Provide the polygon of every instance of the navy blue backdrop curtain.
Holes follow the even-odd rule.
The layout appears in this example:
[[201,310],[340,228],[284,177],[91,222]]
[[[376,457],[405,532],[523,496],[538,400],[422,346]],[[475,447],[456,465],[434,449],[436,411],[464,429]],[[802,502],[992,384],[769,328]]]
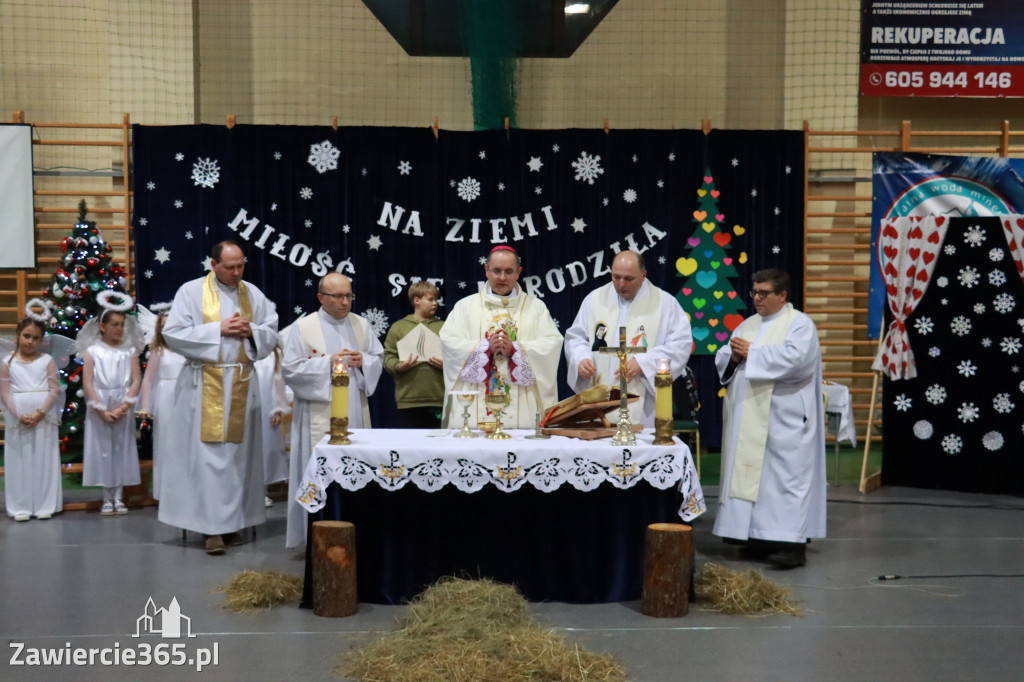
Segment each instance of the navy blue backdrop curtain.
[[[353,311],[366,316],[382,339],[390,324],[412,311],[405,292],[416,279],[432,279],[442,292],[441,316],[458,299],[475,291],[484,279],[482,261],[494,243],[510,243],[523,257],[522,287],[544,300],[563,333],[571,323],[585,294],[609,280],[608,269],[616,251],[633,248],[644,252],[651,282],[673,293],[681,292],[685,278],[676,267],[700,222],[693,217],[703,179],[713,174],[724,226],[742,226],[729,246],[736,263],[735,289],[749,311],[749,276],[758,267],[781,267],[793,274],[798,306],[802,270],[803,136],[800,132],[663,130],[441,131],[414,128],[266,126],[135,126],[133,137],[137,287],[140,304],[169,301],[180,284],[207,271],[209,246],[225,238],[239,241],[248,256],[246,276],[277,303],[282,327],[316,308],[316,281],[334,269],[352,277],[356,300]],[[714,448],[720,436],[720,402],[710,354],[691,360],[701,386],[703,435]],[[393,383],[384,376],[370,404],[375,426],[394,426]]]
[[884,430],[882,479],[884,484],[976,492],[1024,494],[1024,438],[1021,415],[1024,404],[1024,356],[1021,349],[1024,336],[1024,307],[1020,306],[1024,287],[1008,249],[1007,241],[999,217],[952,218],[928,287],[906,325],[919,376],[911,380],[884,381]]

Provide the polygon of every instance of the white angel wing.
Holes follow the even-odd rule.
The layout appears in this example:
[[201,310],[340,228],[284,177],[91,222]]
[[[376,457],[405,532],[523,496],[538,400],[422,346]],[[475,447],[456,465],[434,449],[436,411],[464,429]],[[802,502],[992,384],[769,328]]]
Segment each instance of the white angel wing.
[[16,350],[16,342],[9,339],[0,337],[0,356],[5,358]]
[[64,368],[69,362],[71,357],[76,351],[76,347],[75,340],[69,338],[58,334],[49,333],[45,335],[40,347],[40,350],[50,355],[54,360],[57,368]]
[[97,317],[93,317],[87,321],[79,331],[75,340],[75,346],[77,354],[83,357],[86,350],[100,341],[100,332]]
[[137,318],[138,324],[143,334],[145,344],[148,345],[152,342],[155,332],[157,319],[158,315],[144,305],[138,303],[137,308]]

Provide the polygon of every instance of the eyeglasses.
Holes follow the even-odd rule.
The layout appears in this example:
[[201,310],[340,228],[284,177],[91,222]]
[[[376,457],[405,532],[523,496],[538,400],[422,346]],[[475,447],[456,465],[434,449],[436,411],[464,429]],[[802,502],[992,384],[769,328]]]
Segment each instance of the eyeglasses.
[[350,301],[354,300],[354,294],[350,293],[321,293],[321,295],[329,297],[337,301]]
[[752,299],[756,299],[763,300],[767,298],[771,294],[778,293],[772,290],[752,290],[748,293]]

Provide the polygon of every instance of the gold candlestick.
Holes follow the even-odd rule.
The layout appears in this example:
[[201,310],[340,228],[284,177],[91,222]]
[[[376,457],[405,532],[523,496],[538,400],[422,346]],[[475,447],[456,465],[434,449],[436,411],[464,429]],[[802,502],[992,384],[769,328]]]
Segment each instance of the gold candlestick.
[[332,369],[331,379],[332,391],[329,445],[346,445],[351,444],[348,428],[348,397],[349,377],[343,362],[338,362]]
[[667,357],[658,360],[658,371],[655,375],[656,407],[654,445],[670,445],[674,444],[672,424],[672,397],[671,392],[672,378]]

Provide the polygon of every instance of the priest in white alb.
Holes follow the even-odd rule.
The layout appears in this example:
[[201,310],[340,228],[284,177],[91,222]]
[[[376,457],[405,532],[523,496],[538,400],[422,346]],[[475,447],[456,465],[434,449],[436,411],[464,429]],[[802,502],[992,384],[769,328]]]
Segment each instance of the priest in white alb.
[[[627,362],[627,392],[642,397],[629,405],[630,422],[649,428],[654,427],[655,411],[654,377],[658,370],[658,358],[669,358],[673,380],[683,373],[692,349],[692,333],[688,318],[675,297],[647,281],[644,258],[635,251],[622,251],[614,258],[611,268],[611,282],[589,293],[582,303],[576,318],[565,337],[565,352],[568,368],[567,382],[577,394],[593,385],[601,383],[619,387],[619,361],[617,355],[599,352],[600,347],[619,347],[619,328],[626,327],[626,345],[646,348],[646,352],[629,354]],[[610,419],[617,420],[616,412]]]
[[274,306],[256,286],[243,281],[245,259],[241,248],[232,241],[216,243],[211,252],[211,274],[184,284],[177,291],[162,333],[169,348],[187,359],[175,386],[174,409],[175,428],[180,434],[180,455],[161,462],[163,483],[157,519],[167,524],[204,534],[207,553],[223,555],[225,545],[242,544],[241,529],[265,522],[259,386],[253,363],[271,353],[276,345],[278,319]]
[[724,405],[720,504],[712,533],[732,542],[744,544],[740,555],[747,559],[764,560],[783,568],[805,565],[807,539],[826,537],[825,423],[820,346],[815,325],[807,315],[795,309],[790,302],[791,283],[787,273],[775,269],[755,272],[751,294],[757,314],[744,320],[733,333],[730,343],[717,351],[715,362],[722,381],[727,387]]
[[446,396],[444,422],[446,426],[456,421],[452,416],[452,401],[446,397],[453,390],[474,390],[480,393],[470,412],[476,423],[494,421],[482,399],[485,393],[505,392],[511,401],[502,414],[502,425],[507,428],[534,428],[538,414],[557,402],[557,370],[562,344],[562,337],[544,303],[536,297],[526,294],[517,283],[522,270],[518,254],[510,246],[500,245],[493,248],[484,266],[487,285],[480,291],[465,297],[455,304],[439,335],[442,343]]
[[353,297],[352,284],[349,278],[339,273],[329,273],[320,280],[318,290],[319,309],[299,319],[282,332],[283,342],[282,377],[294,393],[293,419],[291,428],[286,547],[295,547],[304,543],[306,538],[307,513],[296,501],[301,479],[314,447],[330,430],[332,367],[340,361],[345,364],[350,380],[348,407],[349,429],[371,427],[367,398],[375,392],[383,367],[383,347],[365,318],[351,312]]

